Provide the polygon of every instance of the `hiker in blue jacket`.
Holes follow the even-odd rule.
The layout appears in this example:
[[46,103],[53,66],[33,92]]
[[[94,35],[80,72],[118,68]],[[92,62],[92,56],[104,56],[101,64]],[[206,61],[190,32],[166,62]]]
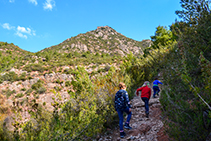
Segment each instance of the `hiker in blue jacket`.
[[153,98],[156,98],[155,94],[156,96],[156,93],[158,97],[159,95],[160,90],[158,84],[163,84],[163,83],[159,81],[157,77],[156,77],[154,81],[153,82],[153,89],[154,93],[153,94]]
[[131,117],[132,113],[131,111],[131,107],[127,91],[126,90],[126,85],[124,83],[120,82],[119,87],[120,90],[116,93],[115,98],[115,110],[117,111],[119,118],[120,135],[121,139],[122,138],[126,135],[123,129],[123,122],[124,118],[123,117],[123,113],[126,112],[128,114],[127,119],[125,123],[124,128],[128,129],[132,129],[133,128],[129,126],[129,124]]

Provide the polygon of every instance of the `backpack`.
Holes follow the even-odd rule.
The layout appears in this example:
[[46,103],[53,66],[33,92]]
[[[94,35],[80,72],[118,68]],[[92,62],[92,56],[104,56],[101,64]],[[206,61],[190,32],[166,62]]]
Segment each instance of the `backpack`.
[[126,104],[126,96],[124,91],[120,91],[122,92],[118,91],[115,96],[115,108],[116,110],[119,109],[123,110],[124,109],[127,107]]

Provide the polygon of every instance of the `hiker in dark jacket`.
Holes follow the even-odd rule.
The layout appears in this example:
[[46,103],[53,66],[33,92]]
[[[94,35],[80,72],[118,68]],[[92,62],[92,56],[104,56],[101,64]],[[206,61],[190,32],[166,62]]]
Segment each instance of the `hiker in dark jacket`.
[[141,98],[142,100],[145,104],[145,111],[147,119],[149,116],[149,100],[151,96],[151,92],[150,83],[147,81],[145,81],[142,87],[137,89],[136,92],[137,97],[139,95],[139,91],[141,91]]
[[124,128],[128,129],[132,129],[133,128],[129,126],[129,124],[131,117],[132,113],[131,111],[131,107],[127,91],[126,90],[126,86],[125,84],[121,82],[119,85],[119,89],[121,89],[116,93],[115,98],[115,110],[117,111],[119,118],[120,133],[120,137],[122,138],[126,135],[123,129],[123,113],[126,112],[128,114],[127,119],[125,123]]
[[156,96],[156,93],[158,97],[159,95],[160,90],[158,84],[163,84],[163,83],[159,81],[157,77],[156,77],[154,81],[153,82],[153,89],[154,93],[153,94],[153,98],[156,98],[155,94]]

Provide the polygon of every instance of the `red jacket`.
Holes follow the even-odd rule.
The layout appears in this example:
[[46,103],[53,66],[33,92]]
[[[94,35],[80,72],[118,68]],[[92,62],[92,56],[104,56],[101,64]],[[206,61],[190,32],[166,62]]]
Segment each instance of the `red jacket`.
[[138,96],[138,92],[141,91],[141,99],[143,97],[147,97],[149,100],[151,96],[151,88],[147,87],[149,86],[143,86],[145,87],[138,88],[136,92],[137,97]]

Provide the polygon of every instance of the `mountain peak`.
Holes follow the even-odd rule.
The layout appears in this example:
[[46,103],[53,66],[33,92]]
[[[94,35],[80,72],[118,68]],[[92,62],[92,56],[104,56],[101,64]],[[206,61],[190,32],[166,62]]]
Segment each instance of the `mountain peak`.
[[47,48],[51,50],[56,50],[60,52],[70,53],[71,52],[85,52],[89,51],[91,53],[101,53],[99,54],[105,53],[111,55],[118,55],[125,56],[131,52],[135,55],[143,54],[143,52],[144,48],[149,47],[151,43],[150,40],[138,41],[136,41],[123,35],[112,28],[108,26],[98,26],[97,29],[81,34],[78,35],[74,37],[69,38],[63,42],[58,45]]
[[112,31],[110,32],[115,31],[114,29],[108,26],[98,26],[96,30],[100,31],[101,30],[102,30],[105,31],[103,30]]

